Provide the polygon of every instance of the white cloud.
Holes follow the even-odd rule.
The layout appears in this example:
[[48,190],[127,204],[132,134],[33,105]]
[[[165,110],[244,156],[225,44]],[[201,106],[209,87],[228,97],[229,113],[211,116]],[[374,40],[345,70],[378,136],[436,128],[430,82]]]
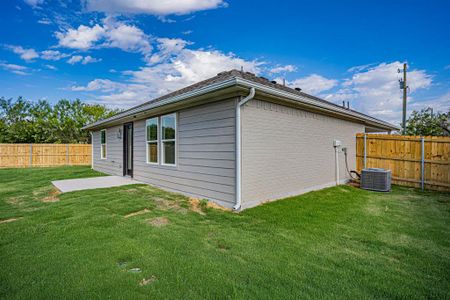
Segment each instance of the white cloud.
[[153,95],[160,95],[183,87],[216,75],[216,74],[225,70],[236,69],[243,67],[247,71],[255,73],[259,73],[259,67],[260,63],[256,61],[249,61],[239,58],[232,54],[225,54],[216,50],[207,51],[203,50],[197,50],[183,49],[174,57],[172,57],[163,62],[151,67],[143,67],[136,71],[128,71],[124,74],[131,76],[131,81],[149,86]]
[[[339,103],[340,101],[345,100],[351,101],[351,106],[356,109],[374,116],[397,124],[401,118],[402,104],[402,91],[400,90],[398,81],[399,77],[397,70],[403,67],[401,62],[385,63],[363,69],[354,69],[360,71],[356,71],[351,78],[345,80],[337,92],[327,95],[326,99]],[[414,94],[416,91],[430,87],[432,83],[432,77],[423,70],[411,69],[408,72],[408,85],[410,89],[409,101],[414,101]]]
[[56,67],[52,65],[47,64],[45,65],[44,66],[51,70],[57,70],[57,68]]
[[82,61],[83,57],[84,56],[79,55],[75,55],[71,57],[67,62],[67,63],[71,64],[75,64]]
[[160,44],[158,48],[162,51],[167,51],[168,55],[162,55],[163,60],[150,66],[146,66],[142,67],[137,70],[130,70],[122,73],[129,77],[125,83],[115,82],[104,79],[97,79],[88,83],[86,86],[75,86],[71,88],[80,91],[90,91],[98,94],[93,96],[96,101],[119,107],[127,107],[132,106],[181,88],[216,75],[216,74],[225,70],[236,69],[243,67],[247,71],[259,74],[261,62],[255,61],[248,61],[240,58],[231,53],[227,54],[216,50],[192,50],[181,47],[176,43],[165,40],[160,40]]
[[275,73],[273,74],[280,73],[289,72],[293,72],[297,70],[296,66],[292,65],[286,65],[284,66],[277,66],[271,69],[270,68],[270,73]]
[[56,61],[66,57],[70,56],[69,54],[61,53],[60,51],[54,50],[45,50],[40,53],[40,57],[43,59],[47,60],[51,60]]
[[83,25],[80,25],[77,30],[72,28],[62,32],[57,32],[55,34],[59,41],[59,46],[73,49],[86,50],[93,48],[118,48],[125,51],[132,52],[139,52],[146,56],[150,55],[152,48],[150,43],[150,39],[142,30],[135,26],[116,21],[113,17],[104,18],[102,25],[96,24],[91,27]]
[[429,107],[433,108],[434,112],[446,112],[450,111],[450,92],[446,92],[445,94],[423,100],[418,101],[414,100],[409,103],[408,104],[407,109],[408,107],[408,112],[410,112],[414,110],[418,111],[425,108]]
[[80,55],[75,55],[71,57],[67,62],[68,63],[74,65],[72,64],[80,63],[84,65],[86,64],[93,63],[101,61],[101,59],[95,58],[92,57],[88,55],[89,56],[84,57]]
[[43,0],[24,0],[25,3],[33,7],[35,7],[43,3],[45,1]]
[[106,79],[96,79],[91,81],[90,81],[87,86],[72,86],[70,89],[73,91],[96,91],[101,90],[105,92],[117,90],[124,87],[126,85],[119,83]]
[[159,43],[157,47],[159,51],[151,56],[148,60],[149,63],[157,63],[172,56],[177,55],[188,45],[189,45],[193,44],[189,42],[182,39],[177,38],[173,39],[167,38],[158,38],[157,41]]
[[193,12],[217,8],[222,6],[226,6],[226,3],[222,0],[185,0],[181,1],[173,0],[145,0],[147,1],[139,0],[86,0],[84,1],[86,8],[90,11],[98,11],[107,13],[144,14],[148,14],[161,16],[173,14],[188,14]]
[[[323,92],[331,89],[338,85],[338,81],[334,79],[329,79],[317,74],[311,74],[311,75],[301,78],[296,79],[292,81],[287,81],[286,84],[291,87],[294,88],[298,87],[302,89],[303,92],[308,93],[313,95],[317,95]],[[276,81],[280,82],[283,80],[277,77]]]
[[3,69],[11,72],[18,75],[29,75],[29,73],[25,72],[29,69],[27,67],[19,65],[14,64],[10,64],[2,62],[0,62],[0,67]]
[[370,64],[366,64],[352,67],[347,70],[347,72],[351,73],[360,72],[368,69],[373,66],[377,65],[376,63],[372,63]]
[[69,29],[65,32],[57,32],[56,36],[59,41],[59,46],[76,49],[88,49],[92,47],[95,43],[101,39],[105,32],[105,28],[97,24],[92,27],[81,25],[76,29]]
[[84,57],[82,61],[82,64],[86,64],[98,62],[102,61],[102,59],[100,58],[94,58],[88,55],[89,56]]
[[146,54],[151,51],[151,46],[149,40],[149,38],[142,30],[135,26],[117,22],[113,19],[107,18],[104,26],[106,43],[104,44],[108,47],[117,48],[121,49],[125,51],[134,52],[140,52]]
[[43,18],[37,21],[39,24],[48,25],[52,24],[51,20],[47,18]]
[[26,49],[20,46],[8,45],[6,45],[6,48],[10,49],[12,51],[16,54],[20,55],[20,57],[24,60],[28,61],[32,61],[34,59],[39,57],[39,54],[33,49],[32,48]]

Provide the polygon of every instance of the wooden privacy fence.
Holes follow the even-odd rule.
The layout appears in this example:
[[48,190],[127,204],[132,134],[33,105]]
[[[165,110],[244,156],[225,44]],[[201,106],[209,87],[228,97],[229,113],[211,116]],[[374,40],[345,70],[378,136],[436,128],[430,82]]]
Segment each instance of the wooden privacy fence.
[[91,165],[91,145],[87,144],[0,144],[0,168],[40,167],[60,166],[71,165]]
[[357,170],[360,171],[365,167],[370,168],[381,168],[390,169],[392,172],[393,183],[401,185],[437,190],[450,191],[450,137],[412,136],[382,135],[384,134],[357,134]]

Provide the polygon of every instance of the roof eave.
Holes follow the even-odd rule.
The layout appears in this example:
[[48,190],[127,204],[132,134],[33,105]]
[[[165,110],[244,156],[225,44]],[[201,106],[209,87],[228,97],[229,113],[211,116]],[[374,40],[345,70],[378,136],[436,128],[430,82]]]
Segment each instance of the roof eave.
[[106,125],[109,123],[124,119],[132,115],[136,114],[159,107],[169,104],[175,103],[187,99],[196,97],[212,92],[231,86],[236,85],[236,78],[233,78],[217,83],[212,84],[202,88],[183,94],[179,95],[159,101],[155,103],[149,103],[145,105],[140,106],[134,109],[132,108],[109,118],[89,124],[81,128],[84,130],[90,130],[97,127]]
[[212,84],[196,90],[159,101],[155,103],[150,103],[133,108],[109,118],[85,126],[81,129],[87,130],[91,130],[98,127],[103,127],[109,124],[129,117],[136,114],[166,105],[178,102],[191,98],[193,98],[225,88],[235,85],[242,86],[248,88],[254,87],[257,90],[276,96],[293,100],[297,102],[305,104],[313,108],[319,108],[322,110],[333,112],[341,115],[345,117],[350,117],[371,126],[386,130],[400,130],[400,127],[394,125],[384,121],[349,110],[345,108],[320,102],[313,97],[306,94],[298,95],[248,80],[238,77],[234,77],[224,81]]
[[253,87],[257,90],[263,91],[267,93],[285,98],[294,100],[308,105],[312,107],[316,107],[331,111],[336,112],[344,116],[350,116],[361,121],[366,122],[370,125],[380,128],[388,130],[398,130],[401,128],[389,123],[369,116],[365,116],[359,113],[343,108],[330,104],[319,102],[315,100],[313,96],[310,97],[306,94],[302,95],[298,95],[285,91],[277,89],[244,79],[240,78],[236,78],[237,80],[237,84],[240,84],[250,88]]

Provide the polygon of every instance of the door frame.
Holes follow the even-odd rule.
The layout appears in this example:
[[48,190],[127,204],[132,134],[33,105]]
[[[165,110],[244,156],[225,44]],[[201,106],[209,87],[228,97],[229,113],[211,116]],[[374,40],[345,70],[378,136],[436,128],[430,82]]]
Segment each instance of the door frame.
[[[133,139],[134,131],[134,127],[133,122],[123,123],[123,176],[128,176],[133,177],[133,159],[134,161],[133,154],[134,143]],[[130,151],[131,159],[131,166],[128,166],[127,155],[128,151]],[[130,126],[131,124],[131,136],[128,136],[128,132],[127,127]],[[128,139],[131,139],[131,149],[128,149]]]

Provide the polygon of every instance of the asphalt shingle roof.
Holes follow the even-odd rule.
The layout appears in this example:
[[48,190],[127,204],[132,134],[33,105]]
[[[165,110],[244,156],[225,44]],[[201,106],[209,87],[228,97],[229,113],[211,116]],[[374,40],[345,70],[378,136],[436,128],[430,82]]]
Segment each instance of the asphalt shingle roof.
[[[269,80],[263,77],[256,76],[255,74],[249,72],[245,72],[234,69],[232,70],[222,72],[213,77],[196,83],[186,87],[167,94],[126,110],[116,115],[119,118],[127,116],[127,112],[133,113],[138,110],[145,110],[144,106],[150,106],[164,100],[191,92],[202,88],[234,78],[239,78],[256,83],[296,95],[308,98],[318,102],[333,106],[342,109],[342,106],[333,103],[315,96],[310,95],[299,90]],[[374,120],[376,119],[370,116],[351,109],[349,111]],[[96,123],[108,122],[109,119],[115,118],[115,116],[110,118]],[[378,121],[387,124],[384,121],[378,120]]]

